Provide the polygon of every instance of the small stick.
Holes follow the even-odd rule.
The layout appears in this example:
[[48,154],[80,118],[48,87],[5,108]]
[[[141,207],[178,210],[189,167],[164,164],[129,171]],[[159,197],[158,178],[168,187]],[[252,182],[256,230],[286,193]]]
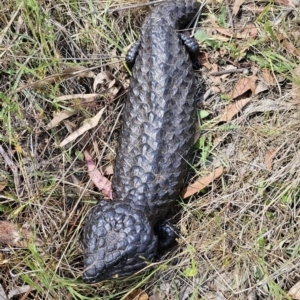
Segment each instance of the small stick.
[[10,158],[1,145],[0,148],[0,153],[2,156],[6,165],[10,168],[12,172],[14,177],[14,181],[16,190],[19,188],[20,182],[19,177],[18,168]]
[[229,19],[230,26],[234,29],[234,26],[233,19],[231,11],[229,7],[229,3],[228,0],[225,0],[226,4],[227,11]]
[[226,74],[241,73],[247,74],[248,73],[248,69],[243,68],[241,69],[232,69],[224,70],[216,72],[213,72],[208,75],[214,76],[217,76]]

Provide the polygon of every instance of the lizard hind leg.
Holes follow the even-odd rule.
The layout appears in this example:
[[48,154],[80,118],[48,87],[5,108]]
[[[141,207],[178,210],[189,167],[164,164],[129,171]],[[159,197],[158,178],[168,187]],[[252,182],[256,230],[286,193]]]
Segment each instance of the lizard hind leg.
[[155,233],[158,237],[158,251],[163,251],[168,249],[176,244],[176,238],[178,238],[178,230],[175,226],[171,224],[166,221],[162,221],[164,222],[159,222],[155,227],[154,229]]

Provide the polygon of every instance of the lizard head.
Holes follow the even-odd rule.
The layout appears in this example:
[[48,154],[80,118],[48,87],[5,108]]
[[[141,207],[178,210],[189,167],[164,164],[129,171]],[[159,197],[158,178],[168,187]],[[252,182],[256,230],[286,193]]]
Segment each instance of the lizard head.
[[83,240],[84,262],[85,271],[82,279],[87,283],[93,283],[114,277],[121,277],[130,275],[141,269],[145,266],[145,262],[153,259],[157,251],[157,237],[154,232],[153,226],[149,222],[147,217],[142,211],[121,202],[115,202],[101,201],[99,205],[96,205],[88,215],[83,232]]

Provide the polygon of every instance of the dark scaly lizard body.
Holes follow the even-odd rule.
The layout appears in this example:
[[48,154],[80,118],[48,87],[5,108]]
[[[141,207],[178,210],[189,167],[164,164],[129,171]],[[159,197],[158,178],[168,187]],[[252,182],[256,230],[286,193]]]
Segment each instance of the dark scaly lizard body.
[[129,91],[129,96],[125,106],[117,156],[115,162],[114,175],[112,184],[113,192],[113,201],[102,201],[92,209],[86,220],[83,235],[83,247],[85,259],[85,272],[83,278],[88,284],[106,279],[115,275],[122,276],[130,275],[145,266],[145,261],[151,261],[157,253],[157,249],[164,244],[162,230],[153,231],[163,221],[170,208],[178,198],[187,171],[189,155],[193,141],[196,103],[195,95],[196,89],[194,73],[186,39],[177,33],[176,29],[184,27],[197,11],[200,3],[190,0],[177,0],[167,2],[154,8],[147,17],[142,27],[140,44],[133,68]]

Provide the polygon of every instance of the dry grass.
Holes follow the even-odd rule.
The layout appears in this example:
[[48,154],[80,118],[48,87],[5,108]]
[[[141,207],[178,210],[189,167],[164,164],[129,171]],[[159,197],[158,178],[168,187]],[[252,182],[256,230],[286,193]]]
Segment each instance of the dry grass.
[[[40,2],[33,0],[16,3],[5,0],[0,3],[0,147],[0,212],[2,220],[7,220],[30,233],[35,238],[19,247],[2,244],[0,251],[0,283],[7,294],[14,292],[22,299],[133,299],[126,296],[139,288],[155,299],[288,299],[287,292],[300,278],[299,202],[300,190],[299,186],[300,148],[299,97],[292,94],[292,81],[297,85],[294,68],[299,64],[299,43],[297,10],[285,18],[286,7],[272,4],[256,4],[256,8],[264,8],[258,12],[253,9],[253,3],[245,3],[239,17],[235,19],[236,29],[254,21],[259,33],[253,38],[220,40],[215,34],[208,13],[214,16],[221,27],[226,28],[228,21],[226,8],[217,3],[208,3],[202,18],[202,51],[209,57],[198,76],[203,77],[207,89],[214,87],[214,93],[198,108],[211,114],[200,123],[201,140],[197,147],[189,182],[200,176],[205,176],[214,168],[222,165],[225,169],[223,176],[197,195],[181,202],[175,218],[182,235],[178,247],[166,256],[166,260],[128,279],[113,280],[91,286],[84,284],[81,279],[83,266],[80,244],[81,228],[88,210],[102,196],[90,183],[82,153],[83,145],[88,143],[99,168],[103,170],[113,164],[125,89],[112,93],[105,84],[97,87],[98,96],[89,101],[80,99],[66,100],[58,97],[66,95],[93,93],[94,75],[107,70],[126,88],[130,77],[123,63],[125,49],[139,36],[139,27],[147,11],[146,7],[106,13],[107,9],[113,9],[139,3],[120,1],[60,1]],[[244,75],[235,73],[223,78],[210,76],[209,69],[216,65],[223,70],[227,65],[243,67],[258,77],[257,82],[265,83],[265,90],[256,95],[248,92],[253,99],[232,121],[219,123],[217,119],[229,104],[227,95]],[[85,120],[93,116],[104,106],[108,106],[97,128],[63,148],[58,147],[59,143]],[[50,130],[45,127],[53,118],[53,114],[64,109],[75,110],[76,114]],[[81,70],[87,68],[78,76],[56,77],[46,80],[50,75],[61,74],[67,68],[72,72]],[[263,74],[267,71],[275,81],[271,85]],[[25,285],[23,294],[15,289]],[[287,43],[294,45],[294,53]]]

